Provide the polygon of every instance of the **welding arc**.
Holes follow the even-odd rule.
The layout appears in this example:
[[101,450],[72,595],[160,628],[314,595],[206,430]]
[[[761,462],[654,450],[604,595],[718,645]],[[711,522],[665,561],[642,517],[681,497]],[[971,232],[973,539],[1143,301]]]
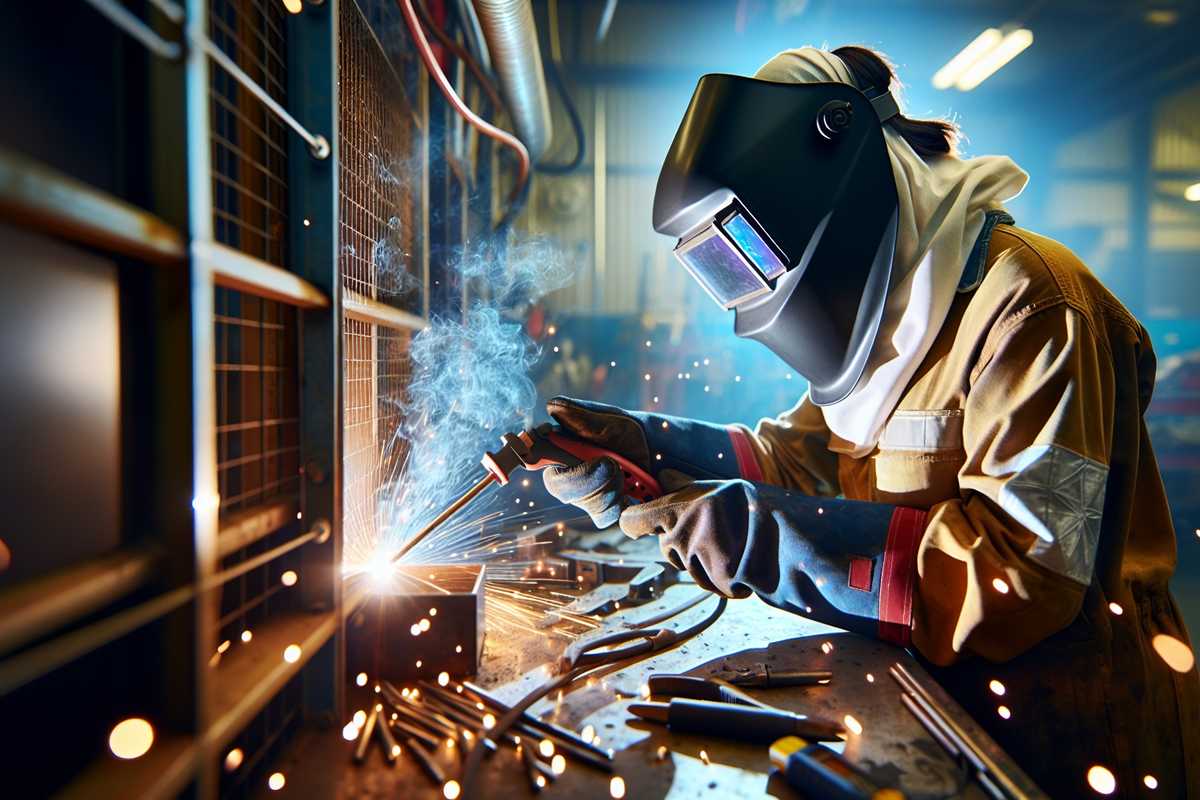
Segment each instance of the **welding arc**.
[[496,479],[490,472],[450,505],[414,536],[409,539],[391,559],[393,563],[398,562],[418,544],[431,533],[453,516],[456,512],[469,503],[491,484]]
[[450,105],[470,124],[484,135],[513,150],[518,160],[518,171],[517,180],[510,197],[510,204],[517,204],[522,197],[531,172],[531,157],[525,145],[512,134],[491,124],[473,112],[457,94],[439,65],[423,29],[412,0],[397,0],[417,50],[427,70]]

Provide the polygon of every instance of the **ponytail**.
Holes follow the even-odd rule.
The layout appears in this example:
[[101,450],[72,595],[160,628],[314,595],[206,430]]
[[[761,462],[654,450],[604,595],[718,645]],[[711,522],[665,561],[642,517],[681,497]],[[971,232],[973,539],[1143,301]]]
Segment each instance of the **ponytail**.
[[[953,122],[943,120],[911,119],[900,113],[884,123],[893,127],[923,160],[936,156],[955,155],[961,132]],[[893,84],[898,91],[902,86],[890,62],[880,53],[868,48],[859,46],[843,46],[832,51],[846,64],[859,88],[864,91],[873,89],[880,93],[888,91]]]

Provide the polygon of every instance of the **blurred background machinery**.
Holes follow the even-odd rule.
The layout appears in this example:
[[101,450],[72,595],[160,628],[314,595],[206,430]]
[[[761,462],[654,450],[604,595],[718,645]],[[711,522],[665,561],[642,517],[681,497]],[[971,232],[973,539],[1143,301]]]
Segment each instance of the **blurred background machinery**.
[[[0,772],[17,796],[246,796],[287,786],[277,758],[303,726],[333,724],[344,716],[346,600],[340,578],[344,542],[368,539],[380,524],[379,490],[404,460],[400,411],[409,375],[408,342],[435,315],[460,315],[475,287],[452,268],[457,252],[508,216],[514,166],[488,138],[474,134],[430,81],[395,2],[382,0],[77,0],[13,5],[0,28],[0,324],[5,387],[1,392],[0,543]],[[428,2],[433,48],[451,83],[472,109],[522,135],[539,164],[514,228],[552,238],[577,266],[577,279],[530,311],[525,330],[542,347],[538,389],[714,420],[751,422],[791,406],[805,387],[763,348],[733,338],[728,322],[678,269],[648,223],[656,172],[699,74],[718,71],[749,73],[778,50],[809,43],[865,43],[890,53],[907,82],[907,107],[914,115],[953,115],[968,133],[967,154],[1006,152],[1034,176],[1011,210],[1019,223],[1070,245],[1142,320],[1153,335],[1163,376],[1149,417],[1180,533],[1177,589],[1194,634],[1200,630],[1200,65],[1193,38],[1200,11],[1195,0],[940,3],[933,0],[536,0],[523,29],[488,27],[505,3]],[[1033,32],[1025,50],[974,86],[934,78],[953,57],[988,30]]]

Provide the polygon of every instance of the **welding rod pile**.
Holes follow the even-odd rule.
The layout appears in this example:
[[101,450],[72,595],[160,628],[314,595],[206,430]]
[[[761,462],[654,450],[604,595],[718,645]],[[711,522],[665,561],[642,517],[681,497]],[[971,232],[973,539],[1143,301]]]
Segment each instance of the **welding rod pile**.
[[496,753],[502,744],[511,744],[522,761],[531,789],[537,793],[564,772],[567,757],[607,772],[613,772],[613,754],[565,728],[524,712],[517,724],[502,735],[491,736],[488,732],[495,724],[496,718],[509,712],[510,708],[488,692],[467,681],[453,686],[423,681],[417,688],[398,689],[388,681],[381,681],[376,687],[377,701],[359,730],[354,752],[355,761],[362,764],[367,758],[372,743],[377,737],[388,763],[394,764],[405,746],[425,774],[440,787],[447,782],[447,776],[437,757],[438,748],[456,749],[461,759],[466,757],[476,737],[489,753]]

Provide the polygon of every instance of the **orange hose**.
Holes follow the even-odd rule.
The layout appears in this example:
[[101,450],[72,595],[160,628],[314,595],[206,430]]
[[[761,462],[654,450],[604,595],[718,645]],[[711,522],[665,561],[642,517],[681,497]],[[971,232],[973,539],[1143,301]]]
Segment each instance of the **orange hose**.
[[518,158],[518,174],[516,184],[510,197],[514,201],[519,198],[531,171],[531,158],[525,145],[512,134],[491,124],[472,111],[456,93],[437,62],[411,0],[397,0],[417,50],[428,71],[446,99],[464,119],[482,134],[513,150]]

